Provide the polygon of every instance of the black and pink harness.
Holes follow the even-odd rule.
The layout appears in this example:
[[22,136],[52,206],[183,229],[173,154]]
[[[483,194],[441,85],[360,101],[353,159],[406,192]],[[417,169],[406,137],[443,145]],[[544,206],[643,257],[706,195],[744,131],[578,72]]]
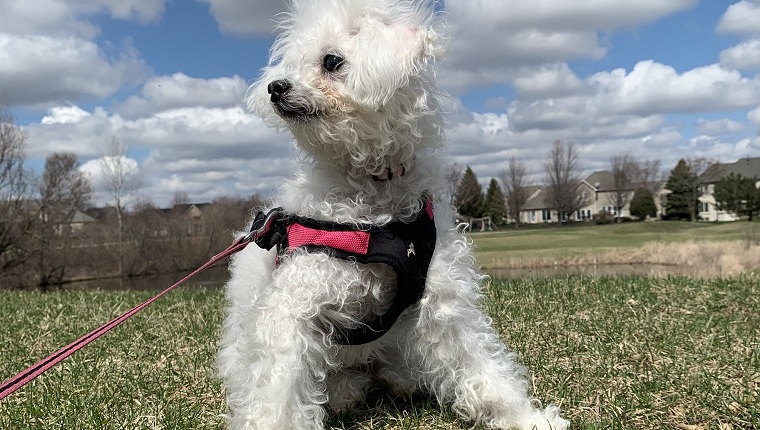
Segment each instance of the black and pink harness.
[[268,250],[277,245],[279,256],[298,248],[302,248],[310,252],[324,252],[334,257],[364,264],[381,263],[392,267],[397,275],[397,291],[391,307],[383,314],[353,329],[336,331],[334,340],[341,345],[360,345],[379,339],[390,329],[402,312],[420,300],[424,292],[426,279],[436,242],[436,231],[431,201],[426,198],[422,208],[411,221],[395,221],[381,226],[370,224],[343,224],[317,220],[285,213],[281,208],[274,209],[267,214],[259,212],[253,222],[252,230],[261,229],[264,223],[271,222],[266,234],[256,241],[258,246]]

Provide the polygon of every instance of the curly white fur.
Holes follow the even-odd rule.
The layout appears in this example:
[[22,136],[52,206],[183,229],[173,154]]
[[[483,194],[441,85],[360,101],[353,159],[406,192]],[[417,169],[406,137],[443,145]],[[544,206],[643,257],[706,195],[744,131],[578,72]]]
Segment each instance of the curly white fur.
[[[422,300],[407,310],[385,336],[367,345],[343,346],[335,344],[330,335],[334,326],[350,327],[387,309],[396,291],[395,271],[383,265],[364,265],[315,253],[297,252],[283,257],[276,267],[274,254],[251,246],[234,257],[227,289],[229,307],[220,346],[219,369],[226,386],[232,429],[322,429],[326,409],[338,411],[355,405],[375,381],[382,381],[397,395],[407,395],[424,388],[465,418],[494,428],[561,429],[569,427],[554,405],[541,410],[532,405],[525,371],[500,341],[480,307],[482,275],[477,271],[470,242],[452,227],[453,212],[441,198],[443,165],[436,155],[443,142],[443,121],[431,66],[442,45],[431,0],[306,0],[293,2],[272,51],[272,60],[246,97],[250,108],[275,125],[289,130],[306,159],[299,171],[278,190],[273,203],[295,214],[335,222],[384,224],[394,220],[409,220],[420,210],[422,194],[433,196],[438,237]],[[407,166],[404,176],[378,182],[372,177],[400,165]]]

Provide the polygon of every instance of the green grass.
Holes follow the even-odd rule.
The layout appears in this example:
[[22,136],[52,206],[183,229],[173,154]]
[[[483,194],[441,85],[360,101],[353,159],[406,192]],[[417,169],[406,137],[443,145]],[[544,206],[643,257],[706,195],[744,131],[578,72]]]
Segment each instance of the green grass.
[[[685,278],[579,278],[519,280],[492,283],[485,305],[502,337],[519,353],[531,372],[534,393],[545,402],[559,403],[575,429],[655,429],[672,428],[695,429],[760,428],[760,279],[753,275],[724,280],[700,280]],[[224,406],[221,384],[214,377],[214,356],[224,303],[220,289],[187,289],[175,291],[0,403],[0,429],[222,429]],[[1,292],[0,326],[5,330],[0,345],[0,378],[5,378],[103,322],[149,297],[147,292],[78,292],[55,293]],[[360,409],[328,418],[329,429],[465,429],[470,427],[423,395],[406,402],[377,389]]]

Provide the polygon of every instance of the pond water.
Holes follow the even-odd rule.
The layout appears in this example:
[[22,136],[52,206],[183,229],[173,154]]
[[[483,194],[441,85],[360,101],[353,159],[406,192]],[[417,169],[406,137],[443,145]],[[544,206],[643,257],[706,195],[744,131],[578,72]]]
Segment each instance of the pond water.
[[[177,282],[192,271],[179,273],[150,276],[145,276],[130,278],[121,278],[94,280],[83,281],[66,284],[63,288],[67,290],[95,289],[106,290],[162,290]],[[179,288],[185,288],[189,287],[198,288],[221,287],[227,279],[228,275],[227,267],[223,265],[221,266],[213,267],[195,276]]]
[[[485,269],[485,273],[495,279],[542,278],[549,278],[575,276],[593,276],[591,277],[636,275],[649,276],[663,276],[676,275],[695,276],[697,271],[693,268],[663,265],[639,264],[617,264],[615,265],[562,266],[535,268],[503,269]],[[87,281],[71,283],[64,286],[66,290],[85,289],[118,290],[163,290],[188,274],[186,273],[178,273],[165,275],[120,279],[111,279]],[[182,288],[213,288],[223,286],[228,278],[227,268],[223,265],[209,269],[190,280]]]

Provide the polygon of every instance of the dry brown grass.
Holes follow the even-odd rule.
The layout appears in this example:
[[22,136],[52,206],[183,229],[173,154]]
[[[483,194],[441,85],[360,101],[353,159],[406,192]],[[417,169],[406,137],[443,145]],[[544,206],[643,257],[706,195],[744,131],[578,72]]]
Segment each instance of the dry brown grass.
[[728,277],[760,270],[760,245],[746,240],[734,241],[693,241],[673,243],[651,242],[637,248],[602,248],[592,249],[580,254],[572,253],[544,255],[540,253],[497,256],[482,262],[488,270],[509,269],[572,268],[574,267],[618,266],[619,271],[625,273],[625,266],[635,266],[649,274],[657,276],[681,274],[703,278]]

